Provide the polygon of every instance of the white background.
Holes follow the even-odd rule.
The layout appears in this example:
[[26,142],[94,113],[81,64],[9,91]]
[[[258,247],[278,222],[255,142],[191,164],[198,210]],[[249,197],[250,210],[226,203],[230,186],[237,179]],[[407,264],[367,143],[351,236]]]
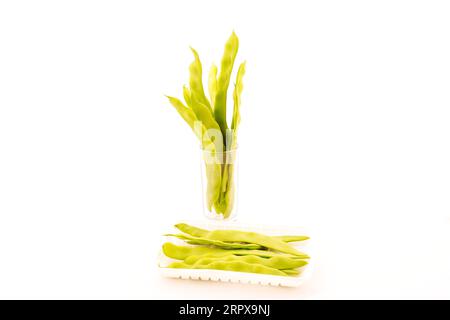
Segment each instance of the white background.
[[[0,298],[224,298],[312,299],[323,298],[450,298],[450,58],[450,4],[445,1],[2,1],[0,5]],[[247,60],[240,139],[239,221],[254,224],[301,226],[311,230],[316,262],[313,278],[301,288],[292,289],[161,279],[155,265],[161,234],[178,219],[202,219],[199,149],[193,134],[168,103],[163,94],[181,95],[182,85],[188,82],[188,66],[192,59],[189,44],[198,49],[206,69],[221,58],[223,45],[233,29],[240,36],[241,46],[237,61]]]

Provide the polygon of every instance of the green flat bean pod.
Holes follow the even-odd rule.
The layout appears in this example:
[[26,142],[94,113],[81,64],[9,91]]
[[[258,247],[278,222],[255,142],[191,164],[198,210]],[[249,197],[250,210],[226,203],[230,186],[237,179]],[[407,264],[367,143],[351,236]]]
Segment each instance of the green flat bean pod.
[[195,130],[194,125],[197,120],[197,118],[195,114],[191,109],[187,107],[178,99],[173,97],[167,96],[167,97],[172,105],[180,115],[191,128],[193,130]]
[[218,230],[208,231],[185,224],[184,223],[175,225],[181,231],[194,236],[201,237],[206,239],[217,240],[228,242],[242,242],[258,244],[264,247],[285,253],[303,257],[308,256],[281,240],[276,238],[253,232],[248,232],[236,230]]
[[198,54],[195,49],[191,48],[191,50],[194,55],[194,60],[191,64],[189,68],[190,72],[190,80],[189,84],[192,92],[194,94],[198,97],[198,101],[203,104],[208,108],[210,112],[212,112],[210,103],[206,97],[204,91],[202,79],[202,65]]
[[[190,127],[195,134],[199,139],[204,147],[211,145],[213,144],[208,138],[207,134],[207,129],[201,121],[199,121],[194,111],[190,107],[186,107],[179,99],[169,96],[165,96],[169,99],[169,101],[176,110]],[[184,94],[188,95],[190,90],[186,89]],[[185,99],[189,99],[187,100],[190,101],[190,97],[185,95]],[[221,170],[219,170],[218,174],[220,179]],[[220,184],[217,188],[220,190]]]
[[[175,227],[177,228],[181,231],[188,234],[199,237],[203,237],[210,231],[193,226],[183,223],[179,223],[181,224],[176,224]],[[278,236],[273,236],[273,238],[275,238],[285,242],[290,242],[305,241],[310,239],[310,237],[301,235],[282,235]]]
[[248,263],[240,261],[217,261],[209,264],[203,265],[193,265],[187,264],[183,262],[173,262],[167,267],[171,268],[192,269],[212,269],[228,271],[242,272],[273,275],[282,276],[287,276],[287,274],[282,271],[262,265]]
[[209,232],[209,230],[207,230],[200,228],[184,223],[175,224],[175,227],[181,231],[190,235],[197,237],[205,237]]
[[212,255],[218,257],[231,254],[240,255],[253,255],[261,257],[268,258],[272,257],[279,256],[287,257],[295,259],[307,259],[310,257],[306,255],[300,256],[279,253],[271,251],[261,250],[228,250],[220,248],[215,247],[203,246],[182,246],[176,245],[170,242],[165,242],[162,247],[164,253],[167,257],[178,260],[183,260],[190,256],[207,255]]
[[291,269],[305,266],[308,263],[305,260],[295,259],[279,256],[272,257],[268,258],[262,258],[258,256],[251,255],[241,256],[231,254],[226,256],[218,257],[210,256],[206,255],[200,256],[190,256],[183,261],[188,264],[201,264],[199,265],[209,264],[216,261],[240,261],[248,263],[264,265],[265,266],[277,269]]
[[261,246],[254,244],[239,243],[229,242],[222,242],[224,241],[206,239],[183,234],[167,234],[164,236],[170,236],[178,238],[182,240],[187,240],[190,244],[201,245],[210,245],[218,247],[225,249],[251,249],[256,250],[261,249]]
[[246,63],[244,62],[239,66],[236,78],[235,88],[233,94],[234,105],[232,122],[231,127],[231,129],[236,131],[238,126],[240,122],[240,97],[243,90],[243,77],[245,73],[245,69]]
[[[222,139],[223,139],[221,135],[220,128],[218,124],[207,107],[203,103],[198,100],[198,96],[192,92],[191,93],[191,101],[192,109],[194,112],[198,120],[202,122],[204,126],[208,129],[218,130],[220,132],[214,133],[217,139],[219,136],[221,140]],[[222,143],[222,141],[218,142]]]
[[205,163],[205,170],[207,178],[206,191],[206,206],[210,212],[215,202],[218,198],[220,194],[221,180],[221,165],[216,163]]
[[217,84],[217,90],[215,98],[214,115],[222,130],[224,137],[226,133],[226,129],[228,129],[226,115],[226,108],[227,92],[234,62],[238,49],[239,45],[239,41],[234,31],[226,43],[221,64],[221,69],[218,77]]

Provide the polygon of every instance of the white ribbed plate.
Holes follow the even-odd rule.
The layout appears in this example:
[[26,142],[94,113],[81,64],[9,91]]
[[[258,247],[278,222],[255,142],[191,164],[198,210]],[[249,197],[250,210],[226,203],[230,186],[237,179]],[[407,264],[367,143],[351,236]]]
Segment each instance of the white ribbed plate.
[[[170,278],[218,281],[236,283],[240,283],[266,285],[292,287],[296,287],[301,285],[310,277],[314,258],[313,254],[311,250],[310,240],[306,241],[292,243],[290,244],[304,252],[310,256],[309,263],[305,267],[301,268],[301,273],[297,276],[280,276],[239,272],[208,269],[184,269],[166,268],[171,262],[176,261],[167,257],[160,251],[158,262],[159,269],[162,276]],[[198,227],[208,229],[229,229],[258,232],[270,235],[305,235],[312,236],[302,228],[284,227],[279,227],[247,226],[235,222],[213,221],[179,221]],[[186,243],[178,239],[171,237],[163,237],[162,243],[167,242],[172,242],[179,245],[187,245]],[[167,230],[167,233],[176,233],[180,230],[176,230],[173,226]]]

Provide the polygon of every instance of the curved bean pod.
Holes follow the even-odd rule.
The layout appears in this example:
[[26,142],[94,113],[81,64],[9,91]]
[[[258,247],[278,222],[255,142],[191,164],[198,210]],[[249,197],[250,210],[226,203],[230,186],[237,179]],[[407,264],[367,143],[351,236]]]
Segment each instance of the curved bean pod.
[[285,253],[303,257],[308,257],[307,255],[299,251],[287,243],[273,237],[268,236],[254,232],[247,232],[236,230],[216,230],[204,232],[205,230],[201,229],[185,224],[177,224],[176,227],[180,230],[184,232],[189,234],[192,232],[204,238],[214,240],[218,240],[228,242],[242,242],[258,244],[258,245]]
[[211,113],[212,111],[211,106],[208,100],[205,95],[203,86],[202,77],[202,65],[198,53],[194,48],[190,48],[194,55],[194,60],[191,64],[189,68],[190,74],[190,79],[189,83],[192,93],[198,97],[198,101],[203,104],[208,108]]
[[205,162],[205,171],[207,179],[206,192],[206,204],[209,211],[211,211],[212,207],[219,197],[220,196],[221,178],[221,165],[216,163],[209,163]]
[[213,129],[219,131],[213,133],[218,136],[216,139],[218,138],[222,139],[218,143],[219,145],[223,143],[223,140],[219,125],[218,124],[205,104],[202,103],[194,92],[191,92],[191,106],[198,120],[202,122],[206,129]]
[[174,225],[176,228],[185,233],[196,237],[205,237],[209,232],[209,230],[204,229],[200,228],[184,223],[179,223]]
[[287,276],[287,274],[280,270],[268,267],[261,265],[248,263],[240,261],[233,261],[229,262],[225,261],[218,261],[203,265],[196,265],[198,264],[190,265],[183,262],[173,262],[167,267],[171,268],[192,269],[212,269],[228,271],[242,272],[253,273],[274,275],[283,276]]
[[[245,73],[245,70],[246,62],[244,62],[239,66],[236,78],[235,88],[233,94],[234,107],[231,128],[232,130],[236,131],[238,126],[240,122],[240,97],[243,90],[243,77]],[[236,144],[236,142],[233,143]]]
[[169,96],[165,96],[169,99],[169,101],[176,110],[185,121],[191,128],[195,133],[195,128],[194,126],[196,120],[197,122],[197,118],[195,114],[191,109],[187,107],[178,99],[174,97]]
[[217,257],[205,255],[201,256],[190,256],[183,261],[188,264],[198,264],[203,265],[211,263],[217,261],[240,261],[248,263],[264,265],[265,266],[277,269],[291,269],[305,266],[307,263],[307,261],[298,259],[294,259],[286,257],[278,256],[267,258],[262,258],[258,256],[251,255],[241,256],[231,254],[227,256]]
[[214,110],[214,115],[221,128],[224,137],[226,133],[226,129],[228,129],[226,117],[226,108],[227,92],[229,84],[233,66],[235,58],[237,54],[239,43],[238,39],[234,31],[226,43],[221,64],[221,68],[217,84],[217,90],[215,99]]
[[261,234],[253,232],[249,232],[229,230],[216,230],[210,232],[206,238],[216,240],[238,242],[242,242],[255,243],[268,248],[282,252],[294,255],[301,256],[306,255],[293,247],[286,243],[280,240]]
[[[210,231],[193,226],[183,223],[179,223],[181,224],[176,224],[175,227],[179,229],[181,231],[188,234],[199,237],[203,237]],[[297,235],[283,235],[279,236],[274,236],[272,237],[280,240],[284,242],[290,242],[305,241],[310,239],[311,238],[307,236]]]
[[162,245],[163,252],[167,257],[179,260],[183,260],[190,256],[209,255],[218,257],[231,254],[239,255],[253,255],[261,257],[268,258],[278,256],[282,256],[291,258],[296,259],[305,259],[309,258],[307,255],[303,256],[298,256],[278,253],[270,251],[260,250],[228,250],[224,249],[205,246],[182,246],[176,245],[170,242],[167,242]]
[[229,242],[225,242],[217,240],[213,240],[181,234],[167,234],[164,236],[170,236],[178,238],[182,240],[187,240],[190,244],[201,245],[210,245],[218,247],[225,249],[251,249],[256,250],[261,249],[261,246],[253,244],[237,243]]

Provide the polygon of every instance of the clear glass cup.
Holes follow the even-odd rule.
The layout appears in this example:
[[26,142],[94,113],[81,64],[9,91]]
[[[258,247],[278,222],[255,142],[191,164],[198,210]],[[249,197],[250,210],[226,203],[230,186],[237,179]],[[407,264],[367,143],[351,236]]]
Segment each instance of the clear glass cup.
[[203,149],[201,149],[202,158],[201,163],[203,198],[203,206],[205,216],[211,219],[218,220],[229,220],[236,218],[238,175],[237,149],[233,149],[228,151],[219,152]]

